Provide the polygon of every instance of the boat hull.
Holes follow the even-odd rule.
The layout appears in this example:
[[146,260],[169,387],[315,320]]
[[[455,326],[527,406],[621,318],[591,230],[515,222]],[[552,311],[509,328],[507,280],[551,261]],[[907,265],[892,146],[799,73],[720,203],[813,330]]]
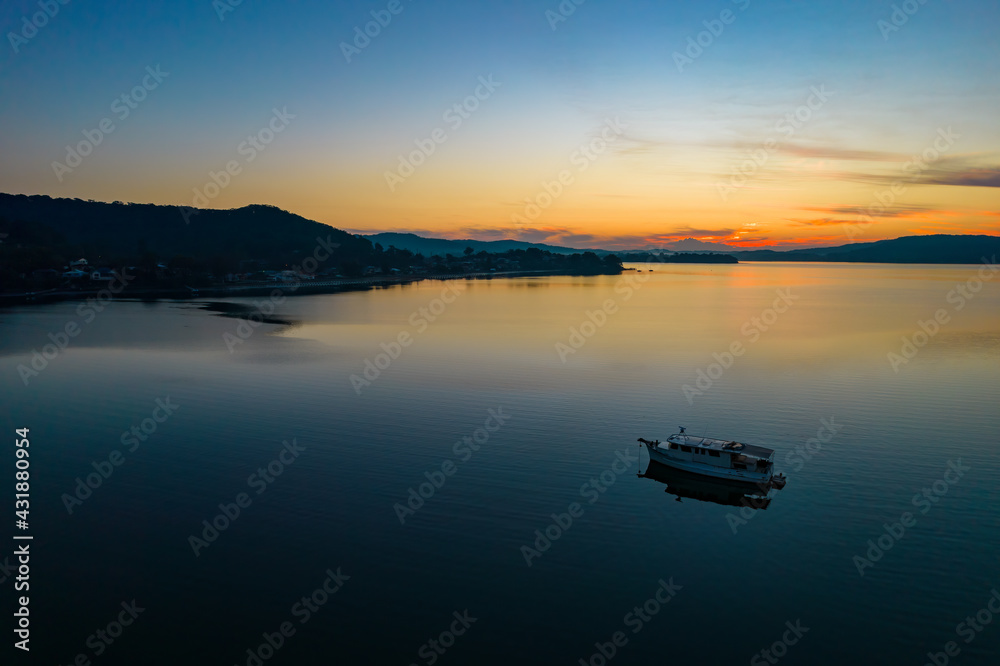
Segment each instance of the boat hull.
[[734,481],[740,481],[752,484],[766,484],[771,482],[772,476],[772,471],[760,472],[720,467],[676,458],[654,446],[646,445],[651,459],[663,465],[699,475]]

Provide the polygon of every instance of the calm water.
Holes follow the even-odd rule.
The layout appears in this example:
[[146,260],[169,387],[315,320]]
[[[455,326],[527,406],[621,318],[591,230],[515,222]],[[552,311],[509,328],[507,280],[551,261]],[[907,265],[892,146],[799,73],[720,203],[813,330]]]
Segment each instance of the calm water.
[[[948,293],[977,274],[978,267],[776,264],[669,267],[612,277],[555,277],[426,283],[361,292],[286,299],[275,311],[293,325],[264,324],[238,344],[237,320],[189,303],[116,302],[87,322],[74,302],[0,312],[0,376],[4,429],[31,428],[32,663],[70,664],[82,652],[96,664],[240,664],[286,621],[293,630],[267,664],[603,664],[597,642],[615,664],[766,664],[765,648],[788,664],[923,664],[953,640],[961,652],[951,663],[993,664],[1000,649],[1000,618],[976,631],[959,624],[985,607],[1000,584],[1000,420],[1000,278],[965,296]],[[636,437],[665,438],[681,424],[690,431],[772,447],[789,483],[763,511],[675,496],[659,481],[636,476],[649,462]],[[25,386],[17,370],[70,321],[82,332]],[[251,502],[196,556],[190,540],[243,492]],[[888,359],[941,308],[947,321],[893,368]],[[143,611],[111,644],[90,636],[113,621],[134,598]],[[113,455],[120,463],[82,503],[69,500],[78,483]],[[4,496],[12,510],[14,447],[7,448]],[[340,569],[340,589],[301,604]],[[880,536],[888,549],[870,566],[859,564]],[[913,515],[899,540],[884,532],[907,511]],[[535,554],[537,535],[547,529],[556,539]],[[12,577],[0,570],[5,600],[14,597]],[[11,636],[13,601],[6,601],[4,633]],[[785,623],[808,628],[798,639]],[[169,398],[173,414],[154,409]]]

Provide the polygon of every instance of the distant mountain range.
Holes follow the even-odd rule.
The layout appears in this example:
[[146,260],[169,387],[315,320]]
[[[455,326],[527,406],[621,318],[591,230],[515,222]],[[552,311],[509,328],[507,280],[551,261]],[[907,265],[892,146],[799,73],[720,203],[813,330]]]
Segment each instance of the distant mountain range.
[[[645,252],[654,254],[679,252],[716,253],[728,254],[742,261],[786,261],[908,263],[978,263],[1000,252],[1000,236],[972,235],[928,235],[818,248],[787,250],[745,250],[725,244],[705,242],[690,238],[656,247],[614,252],[619,255],[632,255]],[[363,237],[386,248],[393,246],[429,256],[435,254],[461,256],[467,246],[475,251],[502,252],[512,249],[524,249],[534,247],[556,253],[569,254],[584,251],[580,249],[511,240],[487,241],[429,238],[407,233],[380,233]],[[612,253],[607,250],[590,249],[594,254],[605,255]]]
[[984,259],[992,261],[995,255],[1000,254],[1000,236],[972,235],[942,235],[913,236],[863,243],[854,243],[841,246],[788,251],[758,250],[728,252],[742,261],[797,261],[897,263],[944,263],[967,264],[982,263]]
[[571,254],[587,251],[600,255],[608,254],[608,251],[586,248],[582,249],[512,240],[482,241],[469,239],[461,240],[422,237],[411,233],[400,233],[386,232],[361,236],[371,242],[380,244],[385,248],[394,247],[400,250],[407,250],[427,256],[451,254],[456,257],[461,256],[466,248],[470,247],[476,252],[485,251],[491,253],[505,252],[511,250],[535,248],[559,254]]
[[740,250],[740,248],[720,243],[711,243],[691,238],[687,238],[679,241],[664,244],[663,248],[676,252],[725,252],[727,253]]
[[737,252],[739,248],[717,243],[710,243],[691,238],[649,247],[615,251],[591,248],[577,248],[513,240],[482,241],[471,239],[459,240],[423,237],[412,233],[385,232],[381,233],[361,235],[374,243],[378,243],[387,248],[391,246],[427,256],[435,254],[442,255],[450,253],[455,256],[461,255],[467,247],[472,247],[474,251],[503,252],[514,249],[527,249],[532,247],[560,254],[571,254],[589,250],[600,256],[620,252]]

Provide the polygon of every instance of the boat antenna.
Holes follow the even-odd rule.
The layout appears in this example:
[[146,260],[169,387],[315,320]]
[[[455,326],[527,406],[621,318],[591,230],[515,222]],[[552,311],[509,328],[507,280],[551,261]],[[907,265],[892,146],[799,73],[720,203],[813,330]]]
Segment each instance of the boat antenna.
[[682,434],[685,432],[686,428],[682,426],[678,426],[679,430],[679,433]]

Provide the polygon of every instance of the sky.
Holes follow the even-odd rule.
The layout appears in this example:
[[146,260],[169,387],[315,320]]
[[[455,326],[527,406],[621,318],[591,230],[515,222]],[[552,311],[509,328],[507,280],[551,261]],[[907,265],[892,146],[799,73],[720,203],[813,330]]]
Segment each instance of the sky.
[[3,0],[0,17],[0,192],[227,209],[266,203],[354,233],[396,231],[448,238],[514,239],[611,250],[658,247],[686,238],[737,246],[787,249],[937,233],[1000,233],[1000,9],[996,2],[931,0],[898,2],[719,0],[709,2],[400,0],[347,1],[185,0],[114,3],[91,0]]

